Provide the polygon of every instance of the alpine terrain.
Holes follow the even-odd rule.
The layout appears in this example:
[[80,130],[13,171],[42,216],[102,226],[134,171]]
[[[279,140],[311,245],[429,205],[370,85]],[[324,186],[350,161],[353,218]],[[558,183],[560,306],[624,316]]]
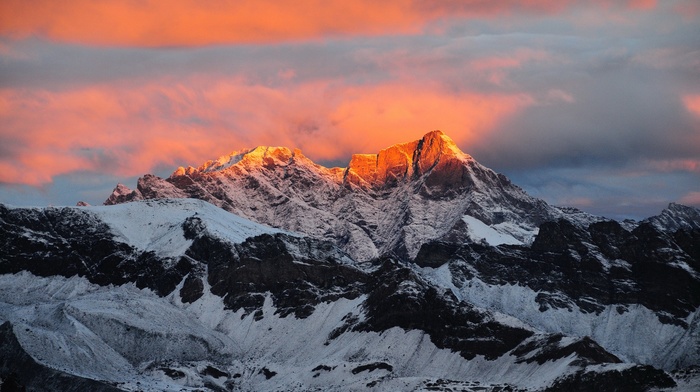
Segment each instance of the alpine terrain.
[[299,151],[278,146],[240,150],[197,167],[179,168],[167,179],[145,174],[133,191],[120,183],[102,206],[24,208],[0,205],[0,389],[39,391],[386,391],[692,391],[700,389],[700,209],[671,203],[660,215],[640,221],[619,222],[568,208],[556,207],[530,196],[503,176],[481,165],[438,130],[416,141],[394,145],[375,154],[354,155],[346,168],[327,168],[314,163]]

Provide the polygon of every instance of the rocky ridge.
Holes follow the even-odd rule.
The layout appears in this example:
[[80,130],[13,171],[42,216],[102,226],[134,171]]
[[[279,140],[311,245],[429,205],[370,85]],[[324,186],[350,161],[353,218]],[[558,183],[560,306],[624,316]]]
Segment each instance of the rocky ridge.
[[559,209],[528,195],[505,177],[481,165],[470,156],[462,152],[451,139],[440,131],[434,131],[413,142],[394,145],[375,154],[354,154],[347,168],[326,168],[314,163],[297,150],[293,151],[283,147],[262,147],[236,152],[197,167],[179,168],[167,179],[146,175],[139,178],[136,191],[119,184],[104,204],[110,205],[135,200],[158,198],[199,198],[233,213],[261,223],[331,241],[359,260],[367,260],[388,254],[404,259],[414,258],[421,245],[432,240],[463,242],[469,240],[467,225],[462,217],[469,216],[522,243],[531,242],[540,223],[564,217],[586,224],[597,218],[571,209]]

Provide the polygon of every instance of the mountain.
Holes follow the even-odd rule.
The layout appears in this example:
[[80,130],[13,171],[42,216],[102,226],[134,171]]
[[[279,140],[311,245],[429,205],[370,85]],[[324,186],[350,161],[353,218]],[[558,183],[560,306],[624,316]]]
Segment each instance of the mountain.
[[241,151],[194,168],[179,168],[169,179],[142,176],[135,191],[119,184],[104,206],[25,208],[0,205],[0,385],[31,390],[238,390],[585,391],[698,390],[700,378],[700,210],[672,203],[660,215],[637,222],[617,222],[539,201],[463,152],[444,134],[433,131],[417,141],[393,146],[373,155],[355,155],[346,169],[327,169],[284,147],[262,147]]
[[[386,257],[358,263],[330,242],[267,227],[230,214],[206,202],[190,199],[162,199],[100,207],[20,208],[1,206],[0,312],[3,364],[0,377],[33,390],[68,389],[67,385],[98,390],[354,390],[567,390],[596,381],[622,388],[672,387],[678,383],[665,371],[624,359],[624,350],[613,353],[585,335],[555,333],[464,299],[471,291],[444,287],[450,271],[468,271],[452,257],[441,267],[422,266]],[[660,340],[649,334],[625,342],[640,347],[673,336],[678,347],[697,339],[697,332],[679,333],[690,327],[669,325]],[[454,273],[451,280],[466,286],[465,275]],[[29,363],[38,373],[25,371],[17,363]],[[49,381],[38,384],[35,374]],[[651,328],[660,323],[643,320]]]
[[449,137],[439,131],[435,131],[414,142],[394,145],[375,154],[354,154],[347,168],[326,168],[314,163],[297,150],[292,151],[283,147],[261,147],[239,151],[196,167],[178,168],[167,180],[148,174],[138,180],[137,189],[133,191],[120,183],[104,204],[110,205],[133,200],[160,198],[196,198],[207,201],[237,215],[268,225],[302,233],[333,242],[358,260],[369,260],[389,253],[406,260],[415,257],[423,243],[433,240],[459,241],[488,239],[492,243],[528,244],[532,241],[541,223],[568,216],[578,223],[586,224],[597,218],[574,210],[557,208],[530,196],[503,176],[483,166],[461,151]]

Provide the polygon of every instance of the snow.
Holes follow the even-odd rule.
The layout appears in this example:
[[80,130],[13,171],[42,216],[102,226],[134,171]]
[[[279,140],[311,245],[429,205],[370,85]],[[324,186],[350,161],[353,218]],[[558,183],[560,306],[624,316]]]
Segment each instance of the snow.
[[700,274],[687,264],[685,261],[681,260],[675,260],[669,263],[669,265],[670,265],[684,270],[697,279],[700,279]]
[[512,316],[524,323],[544,332],[559,333],[574,336],[589,336],[607,350],[624,360],[669,369],[700,363],[700,353],[695,348],[695,337],[700,331],[700,309],[690,314],[686,320],[691,327],[688,331],[679,326],[662,323],[653,311],[641,305],[628,305],[622,315],[618,312],[617,305],[607,305],[600,313],[590,313],[582,311],[577,305],[571,303],[572,309],[556,309],[550,308],[543,312],[535,299],[538,293],[527,287],[516,285],[491,285],[476,278],[462,282],[461,288],[456,288],[452,282],[447,286],[458,293],[458,298],[488,309]]
[[631,268],[631,264],[625,260],[620,259],[616,259],[610,260],[602,255],[597,251],[592,252],[596,258],[601,264],[604,267],[605,271],[609,271],[612,267],[621,268],[628,270],[632,269]]
[[[204,368],[211,366],[231,374],[240,374],[235,386],[241,390],[339,390],[366,389],[366,383],[377,381],[379,390],[417,388],[427,380],[441,378],[479,383],[483,385],[509,383],[528,388],[538,388],[571,370],[571,357],[539,364],[515,363],[515,357],[507,355],[490,361],[478,356],[469,362],[452,351],[437,348],[425,333],[394,328],[381,332],[347,332],[332,340],[327,337],[350,313],[363,320],[362,297],[318,304],[313,314],[304,320],[293,316],[279,317],[269,295],[262,309],[263,318],[257,321],[252,313],[244,317],[242,312],[224,309],[222,298],[212,295],[207,285],[203,297],[191,304],[182,304],[176,291],[165,299],[129,284],[117,287],[98,287],[79,277],[37,277],[24,271],[17,275],[0,275],[0,319],[11,321],[20,344],[35,360],[48,366],[81,376],[116,383],[125,390],[163,391],[192,390],[208,382],[223,386],[223,380],[202,374]],[[388,363],[394,371],[379,370],[351,373],[357,366],[377,362]],[[174,380],[166,376],[162,367],[182,372],[185,376]],[[261,374],[263,367],[278,374],[269,380]],[[311,371],[320,365],[327,366],[332,370]]]
[[531,245],[535,238],[539,232],[539,228],[535,225],[529,225],[527,224],[507,221],[490,226],[499,233],[504,233],[509,235],[526,245]]
[[[437,268],[425,267],[417,267],[415,268],[422,277],[434,285],[444,288],[449,289],[458,299],[462,299],[463,295],[460,288],[454,285],[448,263]],[[532,326],[525,323],[521,320],[517,318],[501,312],[490,309],[484,309],[483,311],[491,314],[494,320],[504,325],[508,326],[532,331],[536,331]]]
[[480,220],[474,217],[465,214],[461,219],[468,225],[468,232],[469,236],[473,241],[478,242],[483,240],[492,246],[496,246],[505,244],[514,245],[522,245],[523,243],[507,233],[500,232],[495,228],[486,224]]
[[[269,294],[262,309],[263,318],[225,309],[223,299],[212,294],[205,278],[204,295],[192,304],[181,303],[178,288],[165,299],[129,284],[116,287],[99,287],[80,277],[41,278],[25,272],[12,275],[0,275],[0,321],[11,321],[21,346],[39,362],[73,374],[114,382],[128,390],[188,390],[202,387],[208,382],[224,388],[223,381],[201,373],[209,365],[233,374],[240,373],[236,387],[243,390],[332,390],[365,389],[368,382],[379,381],[377,389],[390,390],[420,389],[426,381],[439,378],[490,385],[511,383],[523,388],[539,388],[573,369],[571,357],[540,364],[515,363],[515,357],[505,355],[490,362],[481,357],[468,361],[452,351],[437,348],[425,333],[394,328],[378,333],[349,331],[329,341],[329,334],[344,324],[349,314],[363,321],[363,297],[320,303],[308,318],[279,317]],[[313,197],[337,192],[338,175],[304,163],[321,179],[307,190],[281,186],[259,172],[251,174],[268,193],[250,196],[233,183],[224,183],[229,196],[256,218],[331,240],[339,232],[347,243],[345,249],[363,261],[374,257],[403,240],[412,256],[424,242],[446,235],[462,220],[469,238],[493,245],[532,243],[538,229],[512,217],[521,212],[497,205],[491,185],[475,177],[477,192],[456,199],[428,200],[412,192],[410,183],[398,185],[391,197],[373,198],[363,193],[331,201]],[[656,313],[640,305],[626,306],[622,314],[614,304],[597,313],[584,312],[572,303],[572,309],[551,309],[541,312],[535,298],[539,292],[517,285],[490,285],[476,278],[456,284],[447,264],[436,269],[414,267],[428,281],[485,310],[498,323],[539,333],[564,333],[563,345],[587,335],[622,359],[670,369],[700,363],[696,342],[700,332],[700,310],[687,316],[688,329],[661,323]],[[194,216],[202,219],[206,232],[234,244],[255,235],[281,233],[294,234],[262,225],[227,212],[207,202],[191,199],[150,200],[110,206],[72,207],[93,215],[109,226],[117,240],[165,258],[179,257],[192,243],[184,238],[183,221]],[[478,212],[509,218],[492,226],[468,213],[474,201],[482,208]],[[389,363],[395,370],[352,373],[354,367],[375,362]],[[231,156],[216,161],[207,171],[226,169],[243,158]],[[162,369],[163,365],[183,373],[184,377],[173,381]],[[601,261],[606,268],[630,265],[623,260]],[[305,254],[302,243],[287,245],[292,254]],[[260,373],[264,367],[279,374],[269,380]],[[405,292],[417,292],[417,287],[406,283],[399,288]],[[364,225],[347,224],[347,215]],[[260,157],[268,151],[257,150],[249,156]],[[333,370],[311,371],[321,364]],[[341,263],[353,263],[352,259],[340,255]],[[629,365],[602,365],[603,370]],[[679,268],[690,269],[683,261],[676,262]],[[528,195],[512,193],[525,199]]]
[[195,199],[162,199],[156,200],[138,201],[110,206],[80,207],[81,210],[86,210],[95,214],[112,229],[118,239],[143,251],[153,251],[161,257],[174,257],[182,255],[191,244],[191,240],[185,239],[182,224],[189,217],[199,217],[205,222],[207,231],[214,236],[225,239],[232,243],[241,243],[250,237],[266,233],[271,234],[284,231],[256,223],[225,211],[209,203]]
[[[17,274],[0,276],[0,318],[4,321],[11,321],[20,344],[36,361],[57,369],[84,377],[109,381],[136,380],[140,378],[133,366],[119,353],[99,336],[71,315],[71,306],[74,300],[79,298],[86,299],[97,295],[103,298],[130,293],[132,298],[139,298],[143,301],[158,299],[150,292],[142,291],[135,295],[137,291],[133,286],[126,285],[119,288],[105,288],[92,285],[82,278],[77,277],[67,278],[60,277],[40,278],[26,272]],[[122,307],[122,313],[129,312],[132,308]],[[96,310],[100,308],[95,304],[92,309]]]
[[208,162],[200,168],[200,171],[205,173],[208,172],[221,171],[226,169],[232,166],[241,161],[245,154],[249,153],[251,150],[234,151],[231,154],[222,156],[213,161]]

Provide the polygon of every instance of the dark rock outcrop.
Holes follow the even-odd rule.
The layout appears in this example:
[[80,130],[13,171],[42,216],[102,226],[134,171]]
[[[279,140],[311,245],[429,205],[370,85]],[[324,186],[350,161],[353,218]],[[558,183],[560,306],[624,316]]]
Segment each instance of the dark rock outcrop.
[[572,375],[559,379],[552,385],[544,390],[547,392],[582,392],[586,391],[613,392],[621,391],[632,392],[642,392],[667,388],[675,387],[676,383],[670,376],[661,370],[656,369],[650,366],[635,366],[622,370],[590,371],[583,370],[579,371]]

